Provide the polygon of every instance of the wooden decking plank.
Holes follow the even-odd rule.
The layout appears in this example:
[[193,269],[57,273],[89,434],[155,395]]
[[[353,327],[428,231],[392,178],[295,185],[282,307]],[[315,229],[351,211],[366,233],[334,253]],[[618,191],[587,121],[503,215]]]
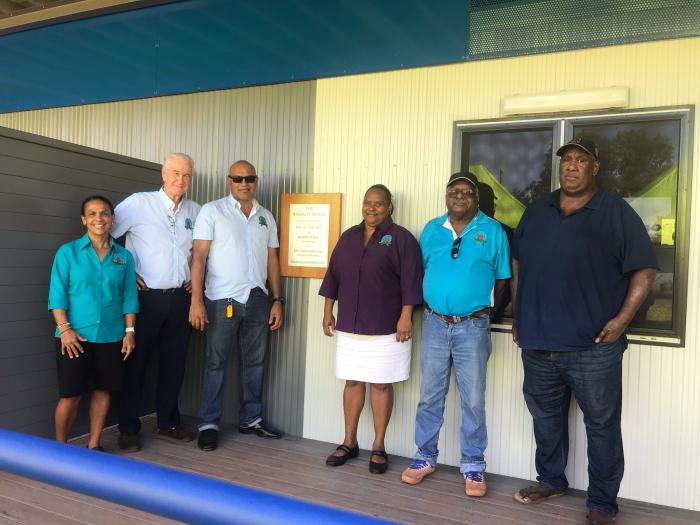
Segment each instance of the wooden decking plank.
[[[263,472],[268,481],[273,481],[272,490],[287,482],[290,472],[294,475],[295,494],[307,500],[314,500],[320,491],[332,491],[334,504],[338,501],[337,494],[358,493],[365,507],[356,510],[371,512],[372,506],[383,508],[390,506],[422,513],[424,508],[439,507],[432,513],[442,518],[462,520],[468,518],[476,522],[493,522],[494,517],[501,517],[504,523],[539,524],[548,523],[550,518],[539,516],[535,519],[527,519],[529,509],[513,512],[513,505],[500,505],[491,498],[479,500],[466,498],[461,480],[449,484],[450,491],[437,491],[430,499],[416,498],[422,492],[420,487],[411,487],[400,482],[398,469],[392,479],[370,474],[357,476],[328,467],[323,464],[301,464],[294,468],[287,465],[280,467],[275,459],[271,464],[268,458],[249,447],[244,450],[245,454],[231,456],[231,443],[224,452],[204,453],[206,457],[193,459],[187,450],[187,458],[177,454],[178,445],[172,446],[170,454],[164,455],[165,444],[157,453],[140,453],[143,459],[162,464],[169,464],[213,477],[249,485]],[[558,511],[554,517],[553,523],[576,522]],[[307,492],[298,492],[298,488],[303,486]]]
[[161,524],[179,523],[159,516],[124,505],[61,488],[56,486],[7,473],[3,473],[2,476],[9,480],[13,481],[24,486],[29,490],[40,490],[52,495],[58,495],[80,505],[90,505],[97,508],[106,508],[114,512],[120,513],[132,519],[141,519],[146,523],[151,522]]
[[80,521],[51,511],[36,507],[21,500],[13,498],[0,494],[0,513],[21,523],[34,524],[68,525],[83,524],[91,525],[91,522]]
[[[485,498],[467,498],[458,468],[440,465],[437,471],[417,487],[400,483],[400,473],[411,460],[390,454],[390,468],[383,476],[368,473],[369,451],[361,451],[361,457],[337,468],[325,466],[325,457],[333,451],[335,445],[296,437],[287,437],[281,440],[264,440],[252,435],[240,435],[235,427],[227,426],[221,430],[219,449],[208,453],[200,451],[194,443],[182,443],[155,434],[155,418],[147,417],[142,432],[143,451],[133,454],[121,454],[116,443],[118,432],[115,427],[105,430],[103,445],[112,453],[271,492],[408,524],[425,525],[569,525],[585,522],[585,492],[574,490],[564,497],[531,506],[525,506],[513,501],[513,492],[533,482],[487,473],[490,494]],[[108,525],[126,522],[145,525],[175,523],[164,518],[8,474],[0,474],[0,525],[34,524],[97,523]],[[697,525],[700,521],[700,513],[658,506],[649,503],[621,500],[617,525]],[[75,443],[85,445],[83,438]]]
[[[122,523],[126,520],[130,523],[144,525],[161,525],[175,522],[125,507],[119,508],[106,501],[86,496],[80,499],[76,499],[73,492],[58,489],[52,492],[45,490],[36,483],[29,483],[10,479],[4,476],[0,476],[0,492],[4,497],[9,498],[48,512],[55,513],[80,523]],[[146,520],[141,516],[147,516]]]
[[[463,505],[470,501],[476,505],[499,504],[510,510],[513,506],[511,489],[504,491],[498,491],[498,483],[491,482],[489,497],[484,499],[468,499],[464,493],[464,485],[457,467],[443,467],[452,471],[449,479],[436,479],[434,475],[428,478],[417,488],[399,482],[400,473],[405,464],[403,460],[399,466],[395,460],[391,465],[388,472],[382,476],[370,474],[365,463],[354,460],[342,467],[332,468],[328,467],[315,456],[312,465],[303,465],[306,469],[315,467],[319,477],[330,477],[330,479],[352,479],[351,483],[355,486],[368,484],[374,489],[381,491],[390,481],[393,498],[400,494],[423,501],[425,505],[439,503],[448,505],[452,504]],[[233,462],[252,461],[256,464],[269,464],[267,457],[258,455],[257,447],[246,444],[241,447],[241,441],[227,444],[224,458],[230,458]],[[529,510],[535,508],[517,506],[523,509],[518,515],[521,520],[530,513],[538,518],[532,523],[542,523],[542,512]],[[549,512],[561,520],[566,518],[567,509],[559,505]],[[577,504],[571,504],[571,510],[578,515],[583,507],[580,500]],[[217,460],[216,465],[223,465],[221,455]],[[236,448],[240,448],[240,453],[236,453]],[[289,461],[294,462],[293,456]],[[446,499],[446,495],[452,499]]]
[[[284,460],[289,470],[296,471],[294,467],[302,464],[308,469],[302,454],[311,460],[310,464],[318,467],[317,476],[325,477],[330,469],[322,463],[325,454],[319,459],[317,451],[327,451],[329,445],[296,438],[274,441],[265,441],[253,436],[245,436],[224,431],[216,463],[219,467],[227,462],[237,463],[240,469],[242,458],[253,463],[255,469],[259,470],[262,465]],[[504,519],[515,519],[522,523],[528,522],[542,524],[553,520],[557,523],[582,521],[585,514],[584,493],[575,490],[575,496],[569,496],[531,507],[525,507],[514,503],[512,497],[513,489],[527,483],[500,476],[489,475],[490,488],[489,497],[479,500],[473,499],[472,512],[485,512],[492,516],[501,514]],[[419,487],[409,487],[400,483],[392,486],[392,499],[396,499],[401,490],[419,491],[412,494],[418,502],[428,506],[438,504],[462,506],[469,500],[462,493],[462,485],[456,467],[442,467]],[[157,437],[151,440],[161,450],[162,458],[153,457],[151,461],[177,466],[183,455],[193,458],[198,454],[203,454],[191,444],[183,444]],[[355,475],[355,481],[371,484],[380,478],[367,472],[365,462],[354,460],[339,469],[343,476]],[[635,512],[633,508],[623,507],[623,516],[635,523],[653,523],[657,521],[646,508],[641,512]],[[442,501],[445,492],[461,495],[454,501]],[[398,476],[403,465],[398,466],[393,473],[394,461],[387,474]],[[223,476],[215,471],[207,471],[203,474],[229,479],[230,475]],[[438,473],[449,471],[441,480]],[[194,471],[201,471],[200,467],[192,466]],[[232,480],[247,483],[245,479]],[[309,499],[308,495],[302,494],[302,498]],[[342,483],[339,488],[346,490]]]

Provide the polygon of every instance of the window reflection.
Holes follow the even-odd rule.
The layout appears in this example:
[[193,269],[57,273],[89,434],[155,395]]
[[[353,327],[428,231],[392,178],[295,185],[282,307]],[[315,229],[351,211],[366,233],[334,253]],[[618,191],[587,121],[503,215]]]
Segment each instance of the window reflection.
[[680,144],[680,124],[678,120],[665,120],[574,126],[574,136],[582,136],[594,140],[599,147],[601,167],[598,180],[602,187],[624,198],[642,218],[654,248],[660,269],[649,297],[631,324],[632,328],[672,329],[675,267],[679,150]]
[[[681,121],[677,118],[662,120],[641,120],[630,116],[626,121],[567,124],[567,118],[561,121],[571,132],[566,136],[582,136],[596,141],[600,154],[599,186],[624,198],[642,218],[654,247],[660,268],[650,296],[631,324],[631,328],[654,330],[673,330],[676,252],[676,240]],[[558,187],[558,176],[552,177],[552,156],[560,144],[554,140],[554,123],[546,127],[514,129],[507,124],[500,130],[465,130],[462,135],[461,168],[475,173],[480,182],[480,207],[483,212],[499,221],[510,239],[526,207],[538,198],[546,195]],[[495,320],[512,317],[511,307],[507,296]]]
[[[479,207],[483,212],[499,221],[504,228],[510,245],[515,228],[527,206],[538,198],[551,192],[552,178],[552,150],[553,136],[551,127],[538,129],[523,129],[511,131],[501,131],[465,133],[463,137],[462,161],[463,169],[467,169],[476,175],[479,182]],[[496,323],[512,316],[509,289],[505,287],[501,292],[501,296],[495,298],[495,310],[493,318]]]

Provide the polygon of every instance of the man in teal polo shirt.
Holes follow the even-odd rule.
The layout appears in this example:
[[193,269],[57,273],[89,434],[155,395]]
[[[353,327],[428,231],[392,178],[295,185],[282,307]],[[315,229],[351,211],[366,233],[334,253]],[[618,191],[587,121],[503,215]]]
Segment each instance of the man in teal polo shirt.
[[437,444],[444,417],[445,398],[449,388],[450,370],[454,365],[461,402],[462,419],[460,436],[461,452],[460,470],[465,480],[466,495],[480,497],[486,494],[484,451],[487,445],[485,414],[485,387],[487,362],[491,352],[490,322],[489,317],[494,290],[503,287],[510,276],[508,243],[505,233],[499,223],[479,210],[478,180],[473,173],[461,172],[451,175],[447,186],[446,199],[447,213],[428,222],[422,233],[420,240],[424,269],[423,292],[426,303],[423,325],[420,362],[422,376],[419,403],[417,408],[415,436],[417,451],[411,464],[402,473],[402,481],[411,484],[420,483],[424,477],[434,472],[438,454]]

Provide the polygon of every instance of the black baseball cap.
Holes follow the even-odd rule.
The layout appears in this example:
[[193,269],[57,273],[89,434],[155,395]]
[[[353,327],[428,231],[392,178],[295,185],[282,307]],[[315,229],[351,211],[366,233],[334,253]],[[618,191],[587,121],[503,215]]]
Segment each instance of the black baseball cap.
[[473,173],[469,172],[459,172],[451,175],[448,182],[447,187],[451,186],[454,183],[463,180],[469,182],[474,188],[478,190],[478,179]]
[[561,156],[564,151],[572,147],[578,148],[593,156],[597,160],[599,160],[598,149],[595,143],[591,140],[580,137],[573,138],[567,143],[558,149],[556,153],[557,156]]

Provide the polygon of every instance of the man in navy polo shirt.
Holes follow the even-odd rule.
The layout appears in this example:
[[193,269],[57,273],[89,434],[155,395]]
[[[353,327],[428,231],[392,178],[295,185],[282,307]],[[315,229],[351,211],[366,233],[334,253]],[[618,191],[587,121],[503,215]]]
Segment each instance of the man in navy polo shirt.
[[460,470],[464,477],[466,495],[480,497],[486,494],[484,451],[487,445],[485,410],[486,365],[491,352],[490,315],[494,287],[503,287],[510,276],[508,243],[505,233],[499,223],[479,210],[478,181],[472,173],[453,173],[448,182],[446,196],[447,213],[428,222],[421,235],[420,242],[424,269],[423,292],[425,304],[420,360],[421,376],[420,400],[417,408],[415,436],[417,451],[410,465],[402,473],[402,482],[415,485],[434,471],[438,455],[437,443],[444,418],[445,398],[449,388],[450,370],[454,366],[461,403],[462,417],[460,435],[461,455]]
[[656,271],[657,264],[647,232],[639,216],[624,200],[597,187],[596,178],[600,167],[597,148],[591,140],[575,138],[558,150],[560,188],[529,206],[519,224],[514,237],[512,259],[513,278],[511,284],[515,305],[514,341],[521,347],[524,370],[523,392],[529,410],[533,417],[536,443],[537,484],[518,491],[513,497],[522,504],[532,504],[563,494],[569,486],[565,473],[568,453],[568,414],[572,392],[584,416],[588,441],[589,479],[587,524],[612,524],[618,511],[616,500],[624,468],[624,462],[620,420],[622,395],[622,357],[627,344],[624,331],[649,293]]

